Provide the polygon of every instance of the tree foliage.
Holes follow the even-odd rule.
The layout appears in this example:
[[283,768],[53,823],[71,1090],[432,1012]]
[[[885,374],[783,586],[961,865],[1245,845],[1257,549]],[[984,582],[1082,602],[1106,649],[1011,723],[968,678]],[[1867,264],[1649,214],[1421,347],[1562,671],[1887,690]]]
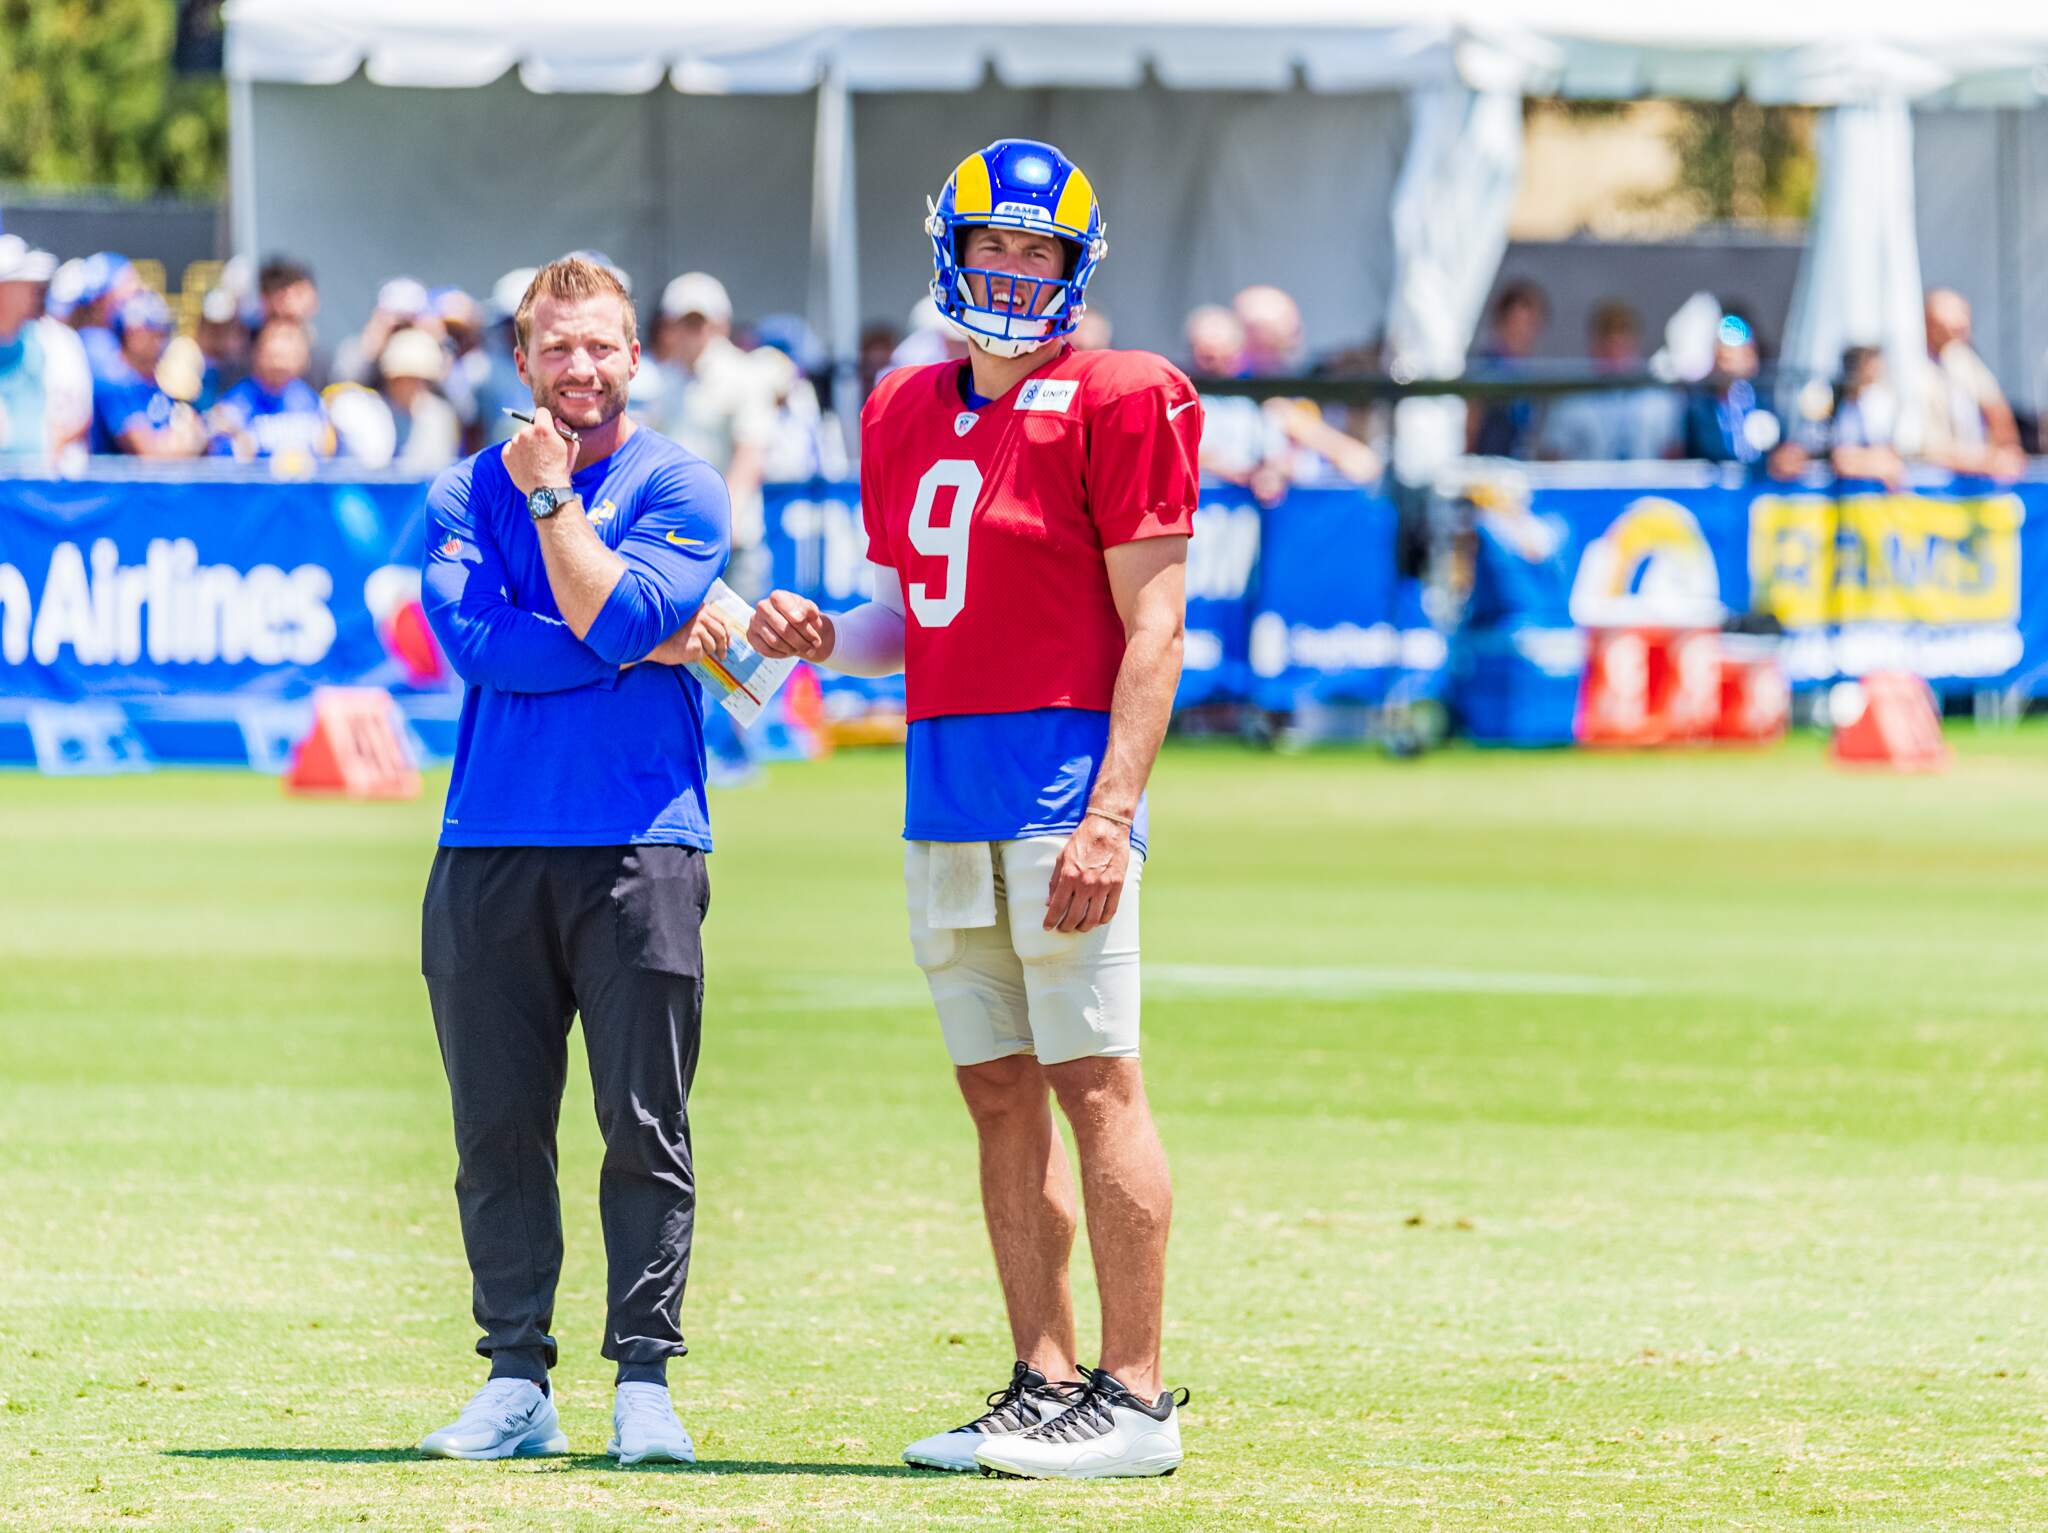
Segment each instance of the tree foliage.
[[39,187],[103,187],[134,195],[165,193],[216,196],[223,187],[227,137],[225,90],[220,76],[181,76],[172,65],[181,9],[170,0],[0,0],[0,178]]
[[1818,177],[1812,145],[1813,113],[1802,108],[1768,107],[1740,98],[1724,103],[1688,103],[1673,136],[1679,160],[1678,189],[1709,222],[1808,218]]

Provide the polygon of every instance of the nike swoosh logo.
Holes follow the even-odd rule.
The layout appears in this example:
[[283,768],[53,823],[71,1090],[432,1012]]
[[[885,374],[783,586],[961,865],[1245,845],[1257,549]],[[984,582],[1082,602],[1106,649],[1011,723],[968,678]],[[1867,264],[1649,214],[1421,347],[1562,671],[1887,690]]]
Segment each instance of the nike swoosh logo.
[[673,545],[684,547],[699,547],[704,546],[703,540],[687,538],[674,531],[670,531],[665,534],[665,540]]
[[1165,418],[1170,423],[1181,413],[1192,407],[1198,401],[1192,400],[1187,400],[1178,405],[1167,408],[1165,412]]

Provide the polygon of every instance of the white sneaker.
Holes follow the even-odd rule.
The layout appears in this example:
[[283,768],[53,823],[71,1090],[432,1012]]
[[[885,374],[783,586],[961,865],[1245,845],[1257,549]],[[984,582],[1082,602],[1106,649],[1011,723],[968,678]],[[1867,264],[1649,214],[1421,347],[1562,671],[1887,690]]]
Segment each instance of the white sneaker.
[[1009,1385],[986,1398],[990,1410],[966,1425],[916,1441],[903,1451],[903,1461],[914,1466],[956,1472],[972,1472],[976,1467],[976,1450],[995,1436],[1018,1432],[1059,1415],[1081,1394],[1079,1384],[1054,1384],[1021,1360],[1016,1362]]
[[1131,1393],[1107,1372],[1083,1369],[1089,1387],[1061,1414],[1021,1433],[988,1439],[979,1448],[975,1457],[984,1474],[1029,1478],[1082,1478],[1170,1476],[1183,1458],[1176,1408],[1187,1401],[1187,1391],[1166,1391],[1150,1403]]
[[426,1436],[419,1445],[419,1452],[429,1456],[473,1460],[483,1460],[567,1453],[568,1447],[553,1400],[532,1381],[514,1378],[490,1379],[471,1399],[455,1422]]
[[669,1390],[665,1385],[629,1381],[616,1387],[612,1438],[606,1449],[623,1467],[652,1462],[687,1464],[695,1462],[694,1443],[673,1409]]

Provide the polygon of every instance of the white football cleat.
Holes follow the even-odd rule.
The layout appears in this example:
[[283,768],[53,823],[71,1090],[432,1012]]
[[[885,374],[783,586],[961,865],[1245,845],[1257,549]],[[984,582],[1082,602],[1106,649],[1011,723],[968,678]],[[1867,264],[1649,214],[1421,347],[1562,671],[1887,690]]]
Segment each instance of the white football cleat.
[[996,1436],[1018,1432],[1059,1415],[1080,1395],[1081,1385],[1072,1383],[1053,1384],[1023,1361],[1015,1363],[1009,1385],[987,1397],[988,1411],[966,1425],[919,1440],[903,1450],[902,1459],[911,1466],[956,1472],[971,1472],[977,1468],[976,1450]]
[[557,1410],[551,1398],[538,1385],[526,1379],[498,1378],[489,1380],[471,1399],[455,1422],[426,1436],[419,1445],[419,1451],[427,1456],[472,1460],[483,1460],[567,1453],[568,1442],[561,1430]]
[[617,1458],[622,1467],[652,1462],[686,1464],[695,1462],[694,1443],[673,1409],[670,1395],[666,1385],[631,1381],[616,1386],[612,1438],[605,1451]]
[[1062,1414],[1022,1432],[988,1439],[977,1449],[976,1460],[984,1474],[1012,1477],[1082,1479],[1171,1475],[1183,1460],[1176,1406],[1186,1403],[1188,1392],[1168,1390],[1150,1403],[1131,1393],[1106,1371],[1082,1369],[1089,1386]]

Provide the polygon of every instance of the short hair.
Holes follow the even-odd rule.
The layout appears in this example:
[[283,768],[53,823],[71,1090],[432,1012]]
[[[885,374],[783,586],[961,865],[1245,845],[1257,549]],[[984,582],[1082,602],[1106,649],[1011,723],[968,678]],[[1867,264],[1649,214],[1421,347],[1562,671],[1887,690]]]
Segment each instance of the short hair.
[[305,346],[310,354],[311,338],[306,329],[299,321],[285,317],[276,317],[264,321],[257,329],[251,339],[251,354],[262,345],[264,338],[273,332],[288,333]]
[[311,267],[291,257],[274,256],[264,262],[258,274],[258,291],[261,296],[267,297],[303,282],[313,283],[315,279]]
[[1550,311],[1549,300],[1542,287],[1530,278],[1514,278],[1504,285],[1495,298],[1492,313],[1496,322],[1504,318],[1515,308],[1527,306],[1546,318]]
[[530,342],[532,313],[542,298],[558,301],[575,301],[604,296],[616,297],[623,311],[625,335],[629,345],[637,340],[637,316],[631,297],[616,273],[607,267],[578,256],[569,256],[544,264],[531,280],[515,312],[514,321],[518,345],[523,352]]
[[1642,332],[1640,319],[1635,309],[1623,299],[1609,299],[1600,303],[1593,311],[1589,327],[1590,334],[1595,341],[1609,339],[1621,335],[1640,336]]

